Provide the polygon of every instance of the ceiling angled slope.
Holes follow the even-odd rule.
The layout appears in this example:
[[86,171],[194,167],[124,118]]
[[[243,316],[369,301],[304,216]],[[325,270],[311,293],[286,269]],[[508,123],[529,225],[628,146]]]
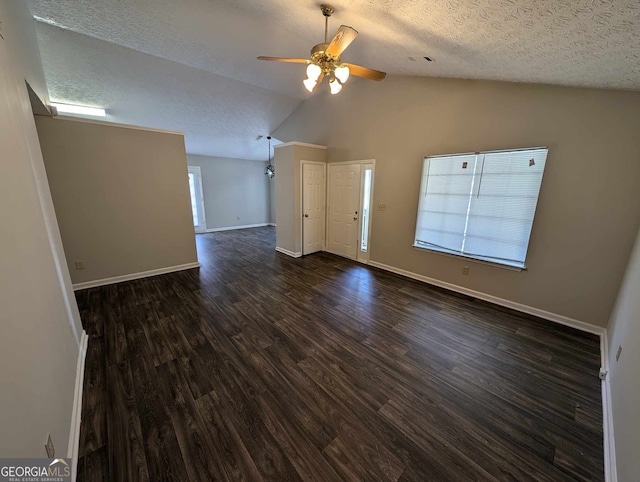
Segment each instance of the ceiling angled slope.
[[36,27],[50,98],[55,101],[107,107],[107,121],[185,132],[187,152],[200,155],[258,160],[267,160],[263,143],[255,141],[258,134],[266,134],[279,125],[300,103],[299,99],[182,64],[50,25],[38,22]]

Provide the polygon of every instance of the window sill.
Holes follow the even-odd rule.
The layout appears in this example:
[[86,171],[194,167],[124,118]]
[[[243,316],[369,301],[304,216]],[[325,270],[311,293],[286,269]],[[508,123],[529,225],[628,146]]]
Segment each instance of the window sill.
[[482,264],[506,270],[511,271],[521,272],[526,270],[526,267],[520,267],[503,264],[480,259],[472,257],[448,252],[416,245],[414,243],[413,248],[418,251],[431,253],[463,260],[468,261],[475,263]]

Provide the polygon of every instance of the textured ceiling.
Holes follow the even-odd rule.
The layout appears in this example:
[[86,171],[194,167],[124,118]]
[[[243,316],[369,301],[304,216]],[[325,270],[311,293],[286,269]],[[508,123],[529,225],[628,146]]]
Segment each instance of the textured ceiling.
[[187,153],[202,155],[259,160],[266,160],[268,150],[265,141],[255,141],[258,134],[266,135],[277,127],[299,104],[299,99],[127,48],[38,22],[37,33],[42,55],[47,84],[52,101],[106,106],[109,121],[185,132]]
[[[640,2],[636,0],[403,0],[344,0],[333,2],[336,12],[330,22],[330,32],[334,32],[341,23],[359,29],[360,36],[342,57],[347,61],[396,74],[491,79],[640,90]],[[177,64],[170,74],[195,88],[204,88],[201,92],[193,91],[191,97],[215,101],[217,85],[225,85],[224,77],[240,82],[236,90],[250,92],[253,85],[264,89],[265,96],[272,95],[273,102],[263,99],[269,105],[285,103],[280,111],[265,113],[260,103],[251,107],[243,95],[236,91],[232,108],[271,119],[262,129],[273,126],[284,110],[296,108],[294,98],[303,99],[307,95],[301,85],[304,67],[300,65],[268,63],[255,60],[256,55],[307,56],[311,46],[323,40],[323,18],[315,2],[282,0],[90,0],[30,0],[31,12],[44,22],[102,40],[102,43],[74,40],[45,26],[39,29],[40,37],[56,42],[66,42],[66,47],[42,44],[47,77],[54,99],[61,93],[83,97],[85,83],[74,82],[70,73],[63,80],[60,69],[53,73],[53,65],[67,57],[66,49],[76,41],[82,45],[73,51],[76,56],[85,48],[94,50],[84,56],[110,54],[125,57],[118,62],[118,68],[137,55],[130,50],[114,48],[113,43],[160,59],[147,62],[159,68],[163,58],[184,65],[184,73]],[[105,96],[128,97],[118,78],[127,78],[129,83],[142,82],[151,76],[140,70],[134,82],[131,73],[93,66],[93,77],[87,73],[84,80],[100,86]],[[156,79],[146,96],[153,98],[155,91],[174,91],[174,97],[188,96],[168,74],[165,80]],[[226,123],[222,118],[233,113],[223,110],[207,117],[210,127],[224,128]],[[246,139],[265,134],[264,130],[245,134]],[[74,73],[82,75],[82,65],[76,63]],[[436,62],[425,62],[424,55],[434,58]],[[188,143],[191,135],[190,128],[185,127]],[[107,70],[110,79],[98,77]],[[119,119],[119,109],[113,108],[114,116]],[[154,76],[164,76],[156,69]],[[219,145],[209,150],[217,152]]]

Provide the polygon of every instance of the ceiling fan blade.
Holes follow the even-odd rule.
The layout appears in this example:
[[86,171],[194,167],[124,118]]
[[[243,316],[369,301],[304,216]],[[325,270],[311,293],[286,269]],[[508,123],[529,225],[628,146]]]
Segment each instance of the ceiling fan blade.
[[386,76],[386,72],[379,71],[356,65],[347,63],[341,64],[349,68],[350,74],[361,77],[371,80],[379,81],[383,80]]
[[297,63],[301,63],[306,64],[311,62],[308,59],[294,58],[272,57],[266,56],[261,56],[257,57],[258,60],[275,61],[282,62]]
[[339,57],[342,53],[358,35],[357,31],[351,27],[342,25],[338,30],[327,48],[326,53],[335,57]]

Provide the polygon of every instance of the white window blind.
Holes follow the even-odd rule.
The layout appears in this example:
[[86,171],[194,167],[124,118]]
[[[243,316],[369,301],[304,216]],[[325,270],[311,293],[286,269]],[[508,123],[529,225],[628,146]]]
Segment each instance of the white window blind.
[[424,162],[414,246],[517,267],[524,267],[529,240],[547,155],[547,148],[511,150],[431,157],[425,158]]

